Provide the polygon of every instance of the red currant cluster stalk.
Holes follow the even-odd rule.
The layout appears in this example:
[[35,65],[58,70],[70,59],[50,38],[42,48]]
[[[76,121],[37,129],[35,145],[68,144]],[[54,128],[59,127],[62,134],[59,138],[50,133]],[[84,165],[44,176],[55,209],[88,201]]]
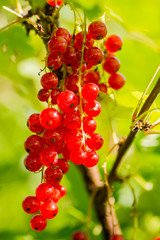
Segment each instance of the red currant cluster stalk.
[[[95,132],[97,125],[94,118],[100,114],[101,110],[101,104],[96,100],[100,90],[98,85],[104,90],[104,84],[100,82],[100,74],[96,69],[104,60],[104,51],[101,48],[94,46],[95,41],[106,38],[107,30],[106,26],[102,21],[97,21],[90,24],[87,33],[85,24],[83,31],[72,36],[67,29],[56,27],[48,43],[48,54],[46,64],[50,71],[45,73],[41,78],[40,82],[42,87],[38,93],[38,100],[48,103],[48,107],[41,112],[32,114],[28,119],[27,123],[29,130],[36,134],[27,137],[24,145],[25,149],[28,154],[24,161],[25,167],[32,172],[42,171],[42,182],[37,188],[34,196],[29,196],[25,198],[22,204],[24,211],[30,214],[34,214],[40,211],[40,214],[34,216],[31,220],[31,226],[33,230],[40,231],[44,230],[47,224],[47,219],[52,219],[57,215],[58,211],[57,203],[66,193],[65,187],[61,186],[60,182],[64,174],[68,172],[69,168],[69,160],[78,165],[82,164],[87,167],[93,167],[99,162],[99,156],[97,152],[102,146],[104,141],[102,136]],[[109,56],[105,60],[114,57],[109,51],[117,50],[121,47],[118,41],[113,36],[106,39],[106,45]],[[109,80],[109,84],[114,81],[114,84],[122,85],[120,78],[115,78],[116,74],[111,75],[113,81]],[[118,70],[111,59],[108,64],[108,68]],[[82,238],[72,238],[76,240]]]

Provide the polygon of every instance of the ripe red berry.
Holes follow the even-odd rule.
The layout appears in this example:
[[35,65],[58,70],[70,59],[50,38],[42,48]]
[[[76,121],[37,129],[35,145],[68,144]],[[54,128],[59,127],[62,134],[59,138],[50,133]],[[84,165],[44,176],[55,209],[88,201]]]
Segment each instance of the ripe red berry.
[[63,28],[58,28],[56,32],[56,36],[58,37],[62,37],[67,41],[67,45],[69,43],[71,36],[68,30]]
[[25,140],[24,147],[27,152],[32,155],[39,155],[42,150],[43,150],[44,144],[44,143],[41,137],[36,135],[32,135],[30,136]]
[[81,148],[83,144],[83,138],[82,134],[76,135],[78,134],[73,134],[68,138],[67,145],[68,147],[70,151],[71,151]]
[[59,69],[62,65],[63,61],[62,62],[62,57],[60,55],[50,54],[49,55],[47,59],[47,67],[51,69],[52,71],[55,70]]
[[87,240],[87,237],[85,233],[81,231],[77,231],[73,233],[71,239],[74,240]]
[[115,235],[111,237],[110,240],[125,240],[123,236],[119,235]]
[[106,93],[107,95],[108,90],[107,85],[105,83],[101,83],[99,84],[98,85],[98,86],[101,92]]
[[99,156],[98,153],[97,153],[94,151],[90,150],[86,152],[86,156],[85,160],[83,164],[84,164],[84,166],[88,167],[92,167],[96,165],[97,164],[99,160]]
[[53,188],[51,184],[47,183],[41,183],[36,189],[36,196],[39,201],[42,202],[48,201],[52,197],[54,188]]
[[64,113],[62,117],[64,126],[72,130],[73,129],[79,129],[81,125],[81,121],[80,116],[78,113]]
[[74,163],[80,165],[84,163],[86,158],[86,152],[81,149],[76,150],[78,149],[71,151],[70,156],[70,160]]
[[44,74],[41,78],[41,84],[44,89],[48,89],[55,88],[57,86],[58,82],[58,78],[56,74],[49,72],[51,73],[48,73]]
[[51,54],[56,55],[54,54],[58,55],[61,55],[65,53],[67,49],[67,42],[63,37],[57,36],[59,37],[54,37],[49,40],[48,44],[48,48]]
[[22,205],[23,209],[26,213],[33,214],[39,211],[40,207],[40,201],[36,198],[38,197],[33,196],[29,196],[27,197],[23,200]]
[[64,55],[64,59],[63,57],[64,63],[65,63],[69,65],[74,66],[78,64],[79,64],[81,58],[81,54],[76,48],[72,46],[68,46],[68,47]]
[[82,97],[87,101],[91,101],[96,99],[99,93],[99,89],[97,85],[93,83],[88,83],[83,87],[82,92]]
[[79,79],[79,75],[77,74],[73,75],[69,75],[68,77],[66,77],[65,81],[65,85],[68,90],[74,91],[78,91],[79,89],[77,83],[78,85]]
[[45,171],[44,177],[47,183],[49,183],[53,185],[59,183],[61,180],[63,176],[63,175],[62,171],[58,168],[47,168]]
[[121,37],[117,35],[112,35],[108,37],[105,43],[105,44],[107,51],[111,52],[115,52],[121,49],[123,43]]
[[89,26],[88,31],[89,36],[94,39],[97,40],[103,39],[107,34],[107,28],[105,24],[101,21],[94,21],[96,22],[92,22]]
[[58,212],[58,208],[56,204],[51,200],[45,202],[41,205],[40,209],[41,215],[46,219],[50,219],[54,218],[57,214]]
[[52,147],[48,147],[44,149],[43,149],[40,155],[40,157],[42,164],[48,167],[53,167],[58,161],[58,154]]
[[41,164],[40,158],[39,156],[29,155],[24,159],[24,164],[27,170],[32,171],[30,172],[34,172],[40,170],[41,166],[42,168],[42,162]]
[[96,130],[97,126],[95,119],[94,119],[91,117],[84,117],[83,120],[83,129],[85,133],[90,134],[92,133]]
[[35,133],[39,133],[44,131],[44,127],[40,124],[39,117],[40,114],[37,114],[35,113],[33,114],[29,117],[27,121],[27,125],[30,131],[34,132]]
[[34,216],[33,216],[30,222],[31,228],[36,231],[42,231],[46,228],[47,224],[47,220],[43,217],[40,215],[36,215]]
[[43,102],[48,102],[49,95],[49,91],[46,89],[40,89],[37,95],[38,99]]
[[[79,32],[79,33],[75,35],[74,42],[74,46],[79,50],[81,50],[83,45],[84,33],[85,32]],[[94,40],[88,35],[90,34],[86,34],[86,38],[85,45],[87,48],[91,48],[93,46],[94,42]]]
[[60,185],[54,185],[54,188],[60,191],[61,198],[62,196],[63,198],[66,194],[66,188],[64,186]]
[[91,135],[87,138],[86,143],[89,148],[93,150],[98,150],[103,146],[104,140],[102,136],[100,134],[96,133],[91,133],[93,134],[89,134]]
[[48,108],[44,109],[41,113],[39,118],[40,120],[41,125],[47,129],[53,129],[57,128],[60,124],[61,120],[61,116],[59,112],[54,108]]
[[87,115],[91,117],[95,117],[99,115],[101,111],[101,105],[98,101],[94,100],[94,101],[89,102],[85,104],[84,105],[84,110]]
[[108,83],[110,87],[116,90],[120,89],[124,85],[126,80],[125,81],[125,77],[121,74],[120,73],[116,73],[112,75],[111,75],[108,80]]
[[62,135],[56,130],[52,129],[50,130],[46,130],[43,135],[43,139],[46,145],[47,145],[54,148],[54,149],[57,153],[61,153],[62,152],[64,143],[63,142]]
[[112,74],[116,73],[119,69],[120,67],[120,62],[118,58],[114,57],[108,57],[110,58],[106,58],[103,65],[104,70],[109,73]]
[[68,160],[64,159],[65,158],[60,158],[55,166],[59,167],[63,174],[66,174],[69,170],[70,165]]
[[86,73],[84,77],[87,83],[93,83],[98,84],[98,83],[100,79],[100,75],[98,71],[90,70],[87,74]]
[[102,59],[103,61],[104,54],[102,50],[100,48],[96,47],[92,47],[85,51],[84,55],[84,59],[87,63],[88,64],[92,65],[96,65],[100,63],[101,63]]
[[73,112],[78,104],[78,99],[74,92],[67,90],[69,91],[64,91],[60,93],[57,99],[57,103],[59,108],[64,112]]
[[51,102],[53,105],[57,104],[57,99],[60,93],[61,93],[60,89],[56,88],[52,90],[51,95]]

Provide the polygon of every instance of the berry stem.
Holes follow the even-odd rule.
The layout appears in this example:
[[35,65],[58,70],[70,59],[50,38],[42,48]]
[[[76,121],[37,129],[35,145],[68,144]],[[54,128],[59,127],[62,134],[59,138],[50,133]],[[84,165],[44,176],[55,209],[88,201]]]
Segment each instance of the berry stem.
[[73,12],[74,14],[74,23],[75,21],[74,28],[73,35],[73,39],[74,41],[75,32],[76,34],[77,24],[77,18],[76,11],[74,7],[70,1],[66,1],[66,4],[68,4]]

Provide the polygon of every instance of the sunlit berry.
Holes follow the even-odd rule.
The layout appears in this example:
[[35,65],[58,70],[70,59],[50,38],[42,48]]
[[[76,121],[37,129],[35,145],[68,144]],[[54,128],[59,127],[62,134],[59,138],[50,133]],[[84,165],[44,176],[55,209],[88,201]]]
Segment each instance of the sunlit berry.
[[59,108],[64,112],[73,112],[78,104],[78,99],[74,92],[67,90],[69,91],[64,91],[60,93],[57,99],[57,103]]
[[120,89],[121,88],[122,88],[125,83],[125,81],[126,81],[124,76],[123,75],[119,73],[114,73],[116,74],[111,75],[108,80],[108,83],[110,87],[116,90]]
[[36,172],[36,171],[40,170],[41,166],[42,168],[42,162],[41,164],[40,158],[39,156],[29,155],[24,159],[24,164],[27,170],[32,172]]
[[58,78],[56,74],[49,72],[51,73],[48,73],[44,74],[41,78],[41,84],[44,89],[51,89],[56,87],[58,83]]
[[29,196],[27,197],[23,200],[22,205],[23,209],[26,213],[33,214],[39,211],[40,207],[40,201],[36,198],[38,197],[33,196]]
[[53,189],[54,189],[51,184],[47,183],[41,183],[36,189],[36,195],[37,199],[41,202],[44,202],[50,199],[51,199],[51,198],[53,194]]
[[105,44],[107,51],[114,52],[115,52],[121,49],[123,42],[120,36],[116,35],[112,35],[108,37],[105,43]]
[[97,164],[99,160],[99,156],[98,153],[92,150],[88,150],[86,153],[86,157],[84,162],[83,165],[87,167],[93,167]]
[[96,22],[92,22],[89,26],[88,31],[89,36],[94,39],[96,40],[100,40],[104,38],[107,34],[107,28],[105,24],[101,21],[94,21]]
[[84,55],[84,59],[87,63],[88,64],[92,65],[96,65],[100,63],[101,63],[102,59],[103,61],[104,54],[102,50],[100,48],[96,47],[92,47],[85,51]]
[[61,120],[61,116],[59,112],[54,108],[47,108],[45,109],[41,112],[41,113],[39,117],[41,125],[47,129],[53,129],[57,128],[60,124]]
[[40,124],[39,117],[40,114],[37,114],[35,113],[31,115],[30,116],[27,121],[27,125],[30,131],[34,132],[35,133],[39,133],[44,131],[44,127]]
[[43,215],[37,215],[33,216],[30,222],[31,228],[36,231],[42,231],[46,228],[47,224],[47,220],[43,217],[41,216]]

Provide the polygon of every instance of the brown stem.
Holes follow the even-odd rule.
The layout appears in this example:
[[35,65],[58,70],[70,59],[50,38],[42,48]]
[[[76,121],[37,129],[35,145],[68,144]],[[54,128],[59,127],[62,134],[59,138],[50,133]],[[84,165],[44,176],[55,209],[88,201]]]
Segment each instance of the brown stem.
[[[126,140],[119,149],[118,154],[115,161],[108,178],[110,183],[114,181],[116,178],[116,173],[122,162],[123,158],[126,153],[128,149],[131,145],[132,144],[134,139],[136,135],[139,131],[139,129],[137,128],[135,129],[130,131],[130,132]],[[155,86],[150,94],[144,103],[138,115],[139,116],[143,114],[145,112],[150,109],[151,106],[160,92],[160,78],[159,78]],[[143,116],[140,120],[142,122],[147,114],[147,112],[145,116],[144,114]]]

